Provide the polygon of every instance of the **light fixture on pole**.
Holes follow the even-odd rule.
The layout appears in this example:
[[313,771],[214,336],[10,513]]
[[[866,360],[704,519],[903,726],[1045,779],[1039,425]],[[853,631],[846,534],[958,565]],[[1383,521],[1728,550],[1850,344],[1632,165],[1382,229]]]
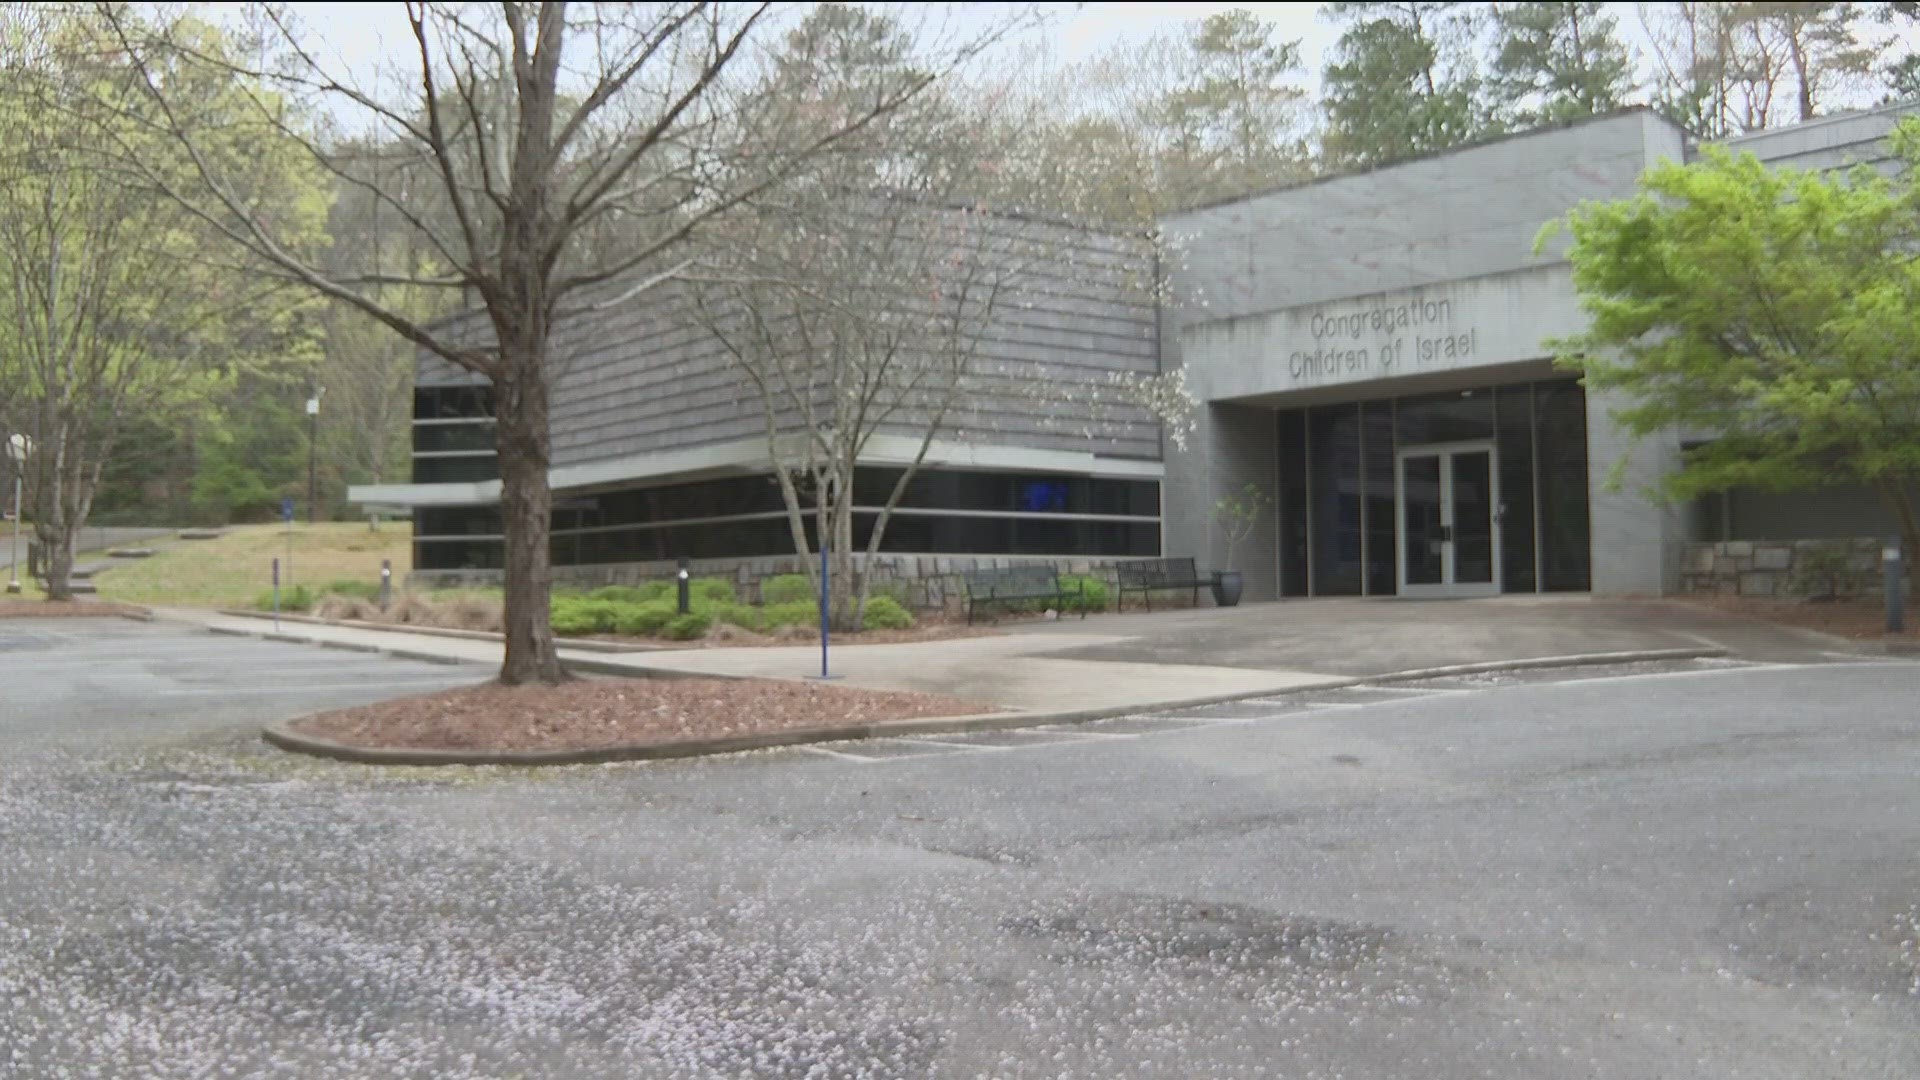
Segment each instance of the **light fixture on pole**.
[[313,524],[317,519],[317,427],[321,397],[324,393],[324,388],[316,387],[313,395],[306,401],[306,412],[310,420],[308,509],[309,523]]
[[17,433],[10,436],[5,446],[6,453],[11,463],[15,481],[14,488],[14,518],[9,569],[10,581],[6,589],[7,593],[16,594],[23,592],[19,576],[19,545],[23,514],[23,483],[26,459],[31,449],[31,441],[27,436]]

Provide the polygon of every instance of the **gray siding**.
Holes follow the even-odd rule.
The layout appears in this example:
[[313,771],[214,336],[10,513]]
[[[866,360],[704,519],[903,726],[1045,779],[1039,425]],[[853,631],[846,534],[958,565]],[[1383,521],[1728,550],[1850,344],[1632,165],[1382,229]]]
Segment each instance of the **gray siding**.
[[[1136,407],[1093,406],[1087,403],[1119,372],[1152,373],[1157,370],[1157,308],[1150,289],[1154,273],[1152,247],[1143,239],[1095,233],[1066,225],[1012,218],[987,218],[991,227],[1020,231],[1027,243],[1043,245],[1048,256],[1022,264],[981,341],[980,377],[960,413],[951,416],[942,437],[952,441],[1158,459],[1160,429],[1150,414]],[[556,325],[551,343],[555,382],[551,408],[555,467],[759,437],[765,430],[762,408],[750,383],[732,366],[719,341],[694,321],[686,287],[670,283],[602,311],[568,317]],[[417,366],[420,385],[442,385],[480,380],[425,353]],[[485,315],[471,311],[443,325],[448,333],[486,333]],[[887,433],[919,434],[909,422]]]

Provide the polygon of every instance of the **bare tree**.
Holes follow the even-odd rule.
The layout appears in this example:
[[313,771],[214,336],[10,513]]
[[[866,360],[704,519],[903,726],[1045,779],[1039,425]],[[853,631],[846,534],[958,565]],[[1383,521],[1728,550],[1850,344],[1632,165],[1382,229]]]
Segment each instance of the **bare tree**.
[[[975,33],[924,36],[914,42],[923,62],[828,111],[763,96],[754,40],[780,16],[767,5],[507,3],[406,6],[412,58],[386,85],[367,85],[323,61],[281,7],[257,7],[271,59],[253,64],[199,45],[189,23],[147,21],[123,7],[100,5],[171,135],[198,169],[193,185],[155,178],[156,185],[239,245],[316,292],[356,307],[418,347],[485,378],[493,387],[505,546],[505,683],[562,680],[550,628],[550,331],[575,296],[612,281],[632,280],[606,303],[628,299],[680,271],[674,251],[701,227],[782,185],[803,165],[903,105],[1025,16],[1011,11]],[[283,242],[263,208],[248,204],[206,148],[227,135],[207,129],[158,73],[169,64],[217,73],[256,102],[258,122],[305,149],[328,170],[388,206],[430,256],[425,266],[366,265],[356,273],[331,273]],[[377,289],[395,284],[456,290],[485,307],[488,333],[457,341],[383,300]],[[396,148],[376,164],[334,153],[311,117],[340,116]]]

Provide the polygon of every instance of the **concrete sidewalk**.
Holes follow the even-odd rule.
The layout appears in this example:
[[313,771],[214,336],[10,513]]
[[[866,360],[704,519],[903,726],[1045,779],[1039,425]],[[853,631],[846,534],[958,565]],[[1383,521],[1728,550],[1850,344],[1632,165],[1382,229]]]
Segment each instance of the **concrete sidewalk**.
[[[986,702],[1026,713],[1142,708],[1205,697],[1249,696],[1345,682],[1343,677],[1288,669],[1258,670],[1198,664],[1080,660],[1043,655],[1067,648],[1118,645],[1125,639],[1107,635],[1034,636],[1010,635],[900,644],[844,646],[831,649],[831,671],[838,683],[875,689],[924,691]],[[157,609],[158,618],[201,625],[216,632],[272,636],[275,640],[304,641],[334,648],[384,652],[409,658],[492,665],[500,662],[503,646],[495,642],[282,621],[276,633],[270,620],[180,609]],[[621,655],[561,649],[562,659],[587,671],[645,677],[663,674],[802,679],[820,675],[820,649],[813,646],[683,649]]]
[[[1003,635],[910,643],[835,647],[830,671],[844,685],[951,695],[1025,712],[1146,709],[1201,699],[1260,695],[1459,665],[1551,664],[1562,658],[1714,651],[1770,660],[1805,658],[1836,646],[1832,638],[1726,618],[1662,601],[1607,601],[1578,597],[1525,597],[1476,602],[1319,601],[1097,617],[1084,621],[1015,624]],[[806,679],[819,676],[819,646],[799,646],[667,649],[619,655],[562,648],[561,658],[581,670],[610,674]],[[448,662],[498,665],[503,647],[499,642],[283,621],[278,639]],[[270,620],[197,611],[161,610],[160,617],[228,633],[271,635]]]

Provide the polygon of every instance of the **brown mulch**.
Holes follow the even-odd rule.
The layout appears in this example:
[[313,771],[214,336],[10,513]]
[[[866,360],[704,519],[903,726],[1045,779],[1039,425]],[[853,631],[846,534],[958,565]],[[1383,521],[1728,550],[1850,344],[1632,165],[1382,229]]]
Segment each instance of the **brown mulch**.
[[1858,639],[1905,641],[1920,639],[1920,602],[1910,598],[1905,615],[1905,633],[1895,635],[1886,634],[1884,600],[1876,596],[1827,601],[1754,597],[1705,597],[1685,598],[1687,602],[1725,614],[1783,624]]
[[889,720],[997,712],[993,706],[935,695],[765,680],[665,679],[589,679],[553,686],[510,687],[492,683],[314,715],[292,723],[295,731],[358,747],[455,750],[550,751],[661,744],[782,731],[859,725]]
[[77,599],[58,601],[12,597],[0,597],[0,618],[67,617],[145,617],[150,614],[146,609],[134,605]]

